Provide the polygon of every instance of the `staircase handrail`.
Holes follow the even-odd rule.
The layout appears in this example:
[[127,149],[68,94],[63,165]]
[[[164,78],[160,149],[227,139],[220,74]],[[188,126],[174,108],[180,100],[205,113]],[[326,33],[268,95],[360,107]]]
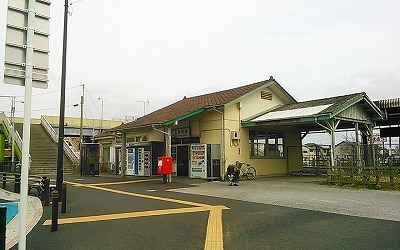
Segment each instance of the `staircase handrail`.
[[41,123],[42,125],[51,137],[52,138],[54,142],[58,143],[58,134],[54,129],[43,115],[41,115]]
[[[42,126],[43,126],[54,141],[54,142],[58,143],[58,134],[43,115],[41,115],[41,122]],[[63,150],[72,161],[75,164],[79,162],[79,157],[76,153],[69,145],[64,138],[63,143]]]
[[74,164],[76,164],[80,162],[79,157],[76,153],[69,145],[65,139],[63,141],[64,144],[63,147],[65,153],[67,154]]
[[5,112],[0,112],[0,122],[3,121],[6,127],[10,134],[10,131],[14,130],[14,136],[12,136],[13,139],[16,143],[19,149],[22,150],[22,139],[20,135],[17,130],[13,129],[13,126],[11,122],[8,117],[3,113]]

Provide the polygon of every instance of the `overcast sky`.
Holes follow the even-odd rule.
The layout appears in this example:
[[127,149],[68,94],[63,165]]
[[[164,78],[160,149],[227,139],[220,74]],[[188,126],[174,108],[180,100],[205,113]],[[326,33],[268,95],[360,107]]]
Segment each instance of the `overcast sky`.
[[[80,109],[71,105],[79,103],[82,91],[81,84],[85,84],[85,117],[100,119],[101,105],[100,96],[104,101],[104,119],[143,115],[145,106],[146,114],[179,100],[185,96],[193,96],[236,87],[268,79],[271,75],[298,101],[303,101],[365,91],[372,100],[400,97],[400,0],[309,1],[259,0],[118,0],[71,0],[68,35],[66,102],[66,116],[80,117]],[[59,115],[63,18],[64,0],[53,0],[51,4],[51,19],[49,89],[33,89],[32,116]],[[24,87],[3,84],[4,48],[7,0],[0,0],[0,44],[1,72],[0,95],[17,95],[19,101],[23,101]],[[9,112],[11,103],[7,98],[0,98],[0,111]],[[23,116],[23,106],[17,102],[16,116]]]

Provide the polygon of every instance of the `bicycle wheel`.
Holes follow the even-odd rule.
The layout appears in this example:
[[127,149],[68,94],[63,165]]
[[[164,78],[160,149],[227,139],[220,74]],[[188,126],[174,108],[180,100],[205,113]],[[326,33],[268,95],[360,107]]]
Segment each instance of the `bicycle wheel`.
[[250,180],[254,180],[256,176],[256,169],[253,167],[249,167],[246,172],[247,179]]

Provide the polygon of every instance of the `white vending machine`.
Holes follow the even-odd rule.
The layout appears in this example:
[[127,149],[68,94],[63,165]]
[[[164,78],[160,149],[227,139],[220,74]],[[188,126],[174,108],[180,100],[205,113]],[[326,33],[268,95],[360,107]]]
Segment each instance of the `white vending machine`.
[[218,179],[220,176],[220,144],[195,144],[190,146],[190,160],[189,175],[191,178],[212,179]]
[[150,150],[146,150],[144,147],[140,147],[136,149],[137,151],[137,175],[140,176],[150,176],[151,174],[151,154]]
[[126,173],[124,174],[129,175],[135,175],[135,149],[133,148],[128,148],[127,151],[127,158]]

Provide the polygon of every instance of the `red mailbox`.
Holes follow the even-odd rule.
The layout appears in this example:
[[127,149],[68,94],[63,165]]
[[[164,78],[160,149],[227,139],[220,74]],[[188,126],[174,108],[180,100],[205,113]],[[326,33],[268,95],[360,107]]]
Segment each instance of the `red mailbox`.
[[157,174],[161,174],[164,175],[168,174],[172,174],[172,157],[170,156],[160,156],[159,158],[158,156],[158,161]]

